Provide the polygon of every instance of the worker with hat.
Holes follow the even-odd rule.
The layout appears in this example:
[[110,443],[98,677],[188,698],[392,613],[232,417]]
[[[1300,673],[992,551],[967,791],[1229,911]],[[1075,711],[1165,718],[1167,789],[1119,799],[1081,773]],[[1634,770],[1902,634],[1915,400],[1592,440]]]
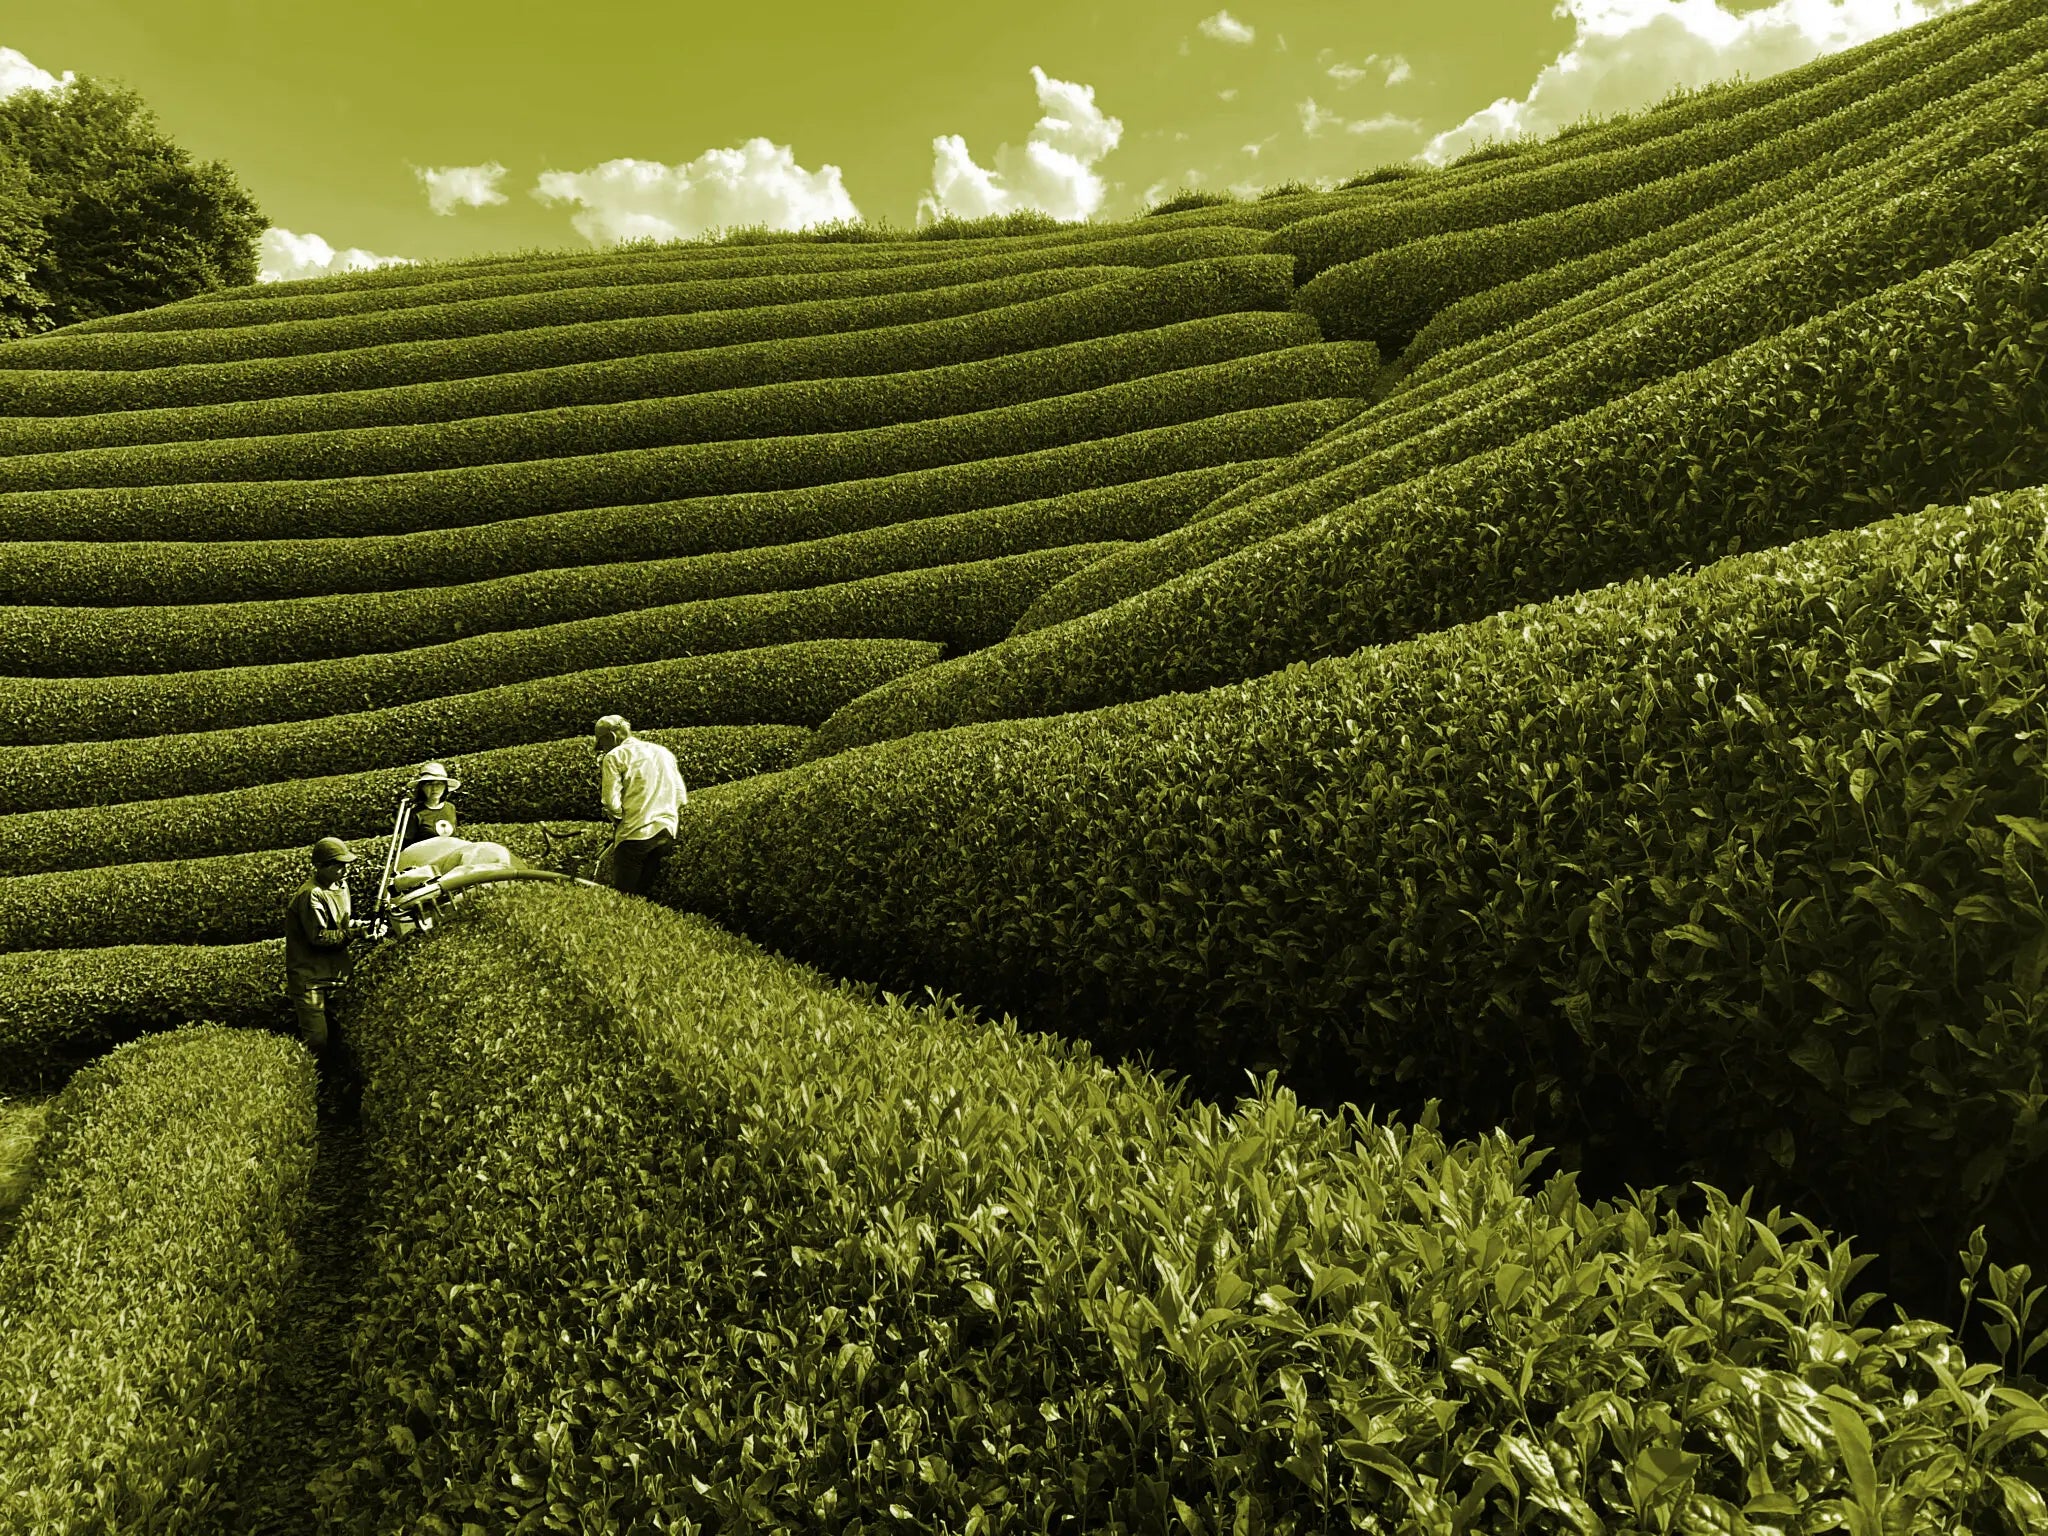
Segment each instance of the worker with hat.
[[630,894],[646,895],[674,842],[679,809],[688,799],[675,756],[664,746],[635,737],[626,718],[612,713],[595,723],[595,749],[600,759],[600,803],[606,817],[615,824],[610,855],[614,888]]
[[463,781],[450,775],[445,765],[437,761],[425,764],[411,782],[412,802],[404,841],[405,845],[431,838],[455,836],[458,818],[456,807],[448,797],[460,789]]
[[329,835],[318,840],[311,849],[312,877],[291,897],[286,910],[285,933],[286,990],[291,998],[301,1036],[316,1055],[325,1056],[329,1042],[327,994],[349,972],[352,905],[347,879],[348,867],[359,858],[344,840]]

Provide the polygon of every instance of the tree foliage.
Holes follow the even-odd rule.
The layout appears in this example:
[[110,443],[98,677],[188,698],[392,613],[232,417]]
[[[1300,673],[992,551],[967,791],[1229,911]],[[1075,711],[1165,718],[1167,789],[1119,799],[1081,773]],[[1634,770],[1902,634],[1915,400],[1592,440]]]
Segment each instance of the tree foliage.
[[0,152],[0,341],[26,335],[44,327],[47,304],[33,280],[46,243],[41,224],[29,205],[29,179],[26,166]]
[[268,223],[252,197],[221,162],[198,162],[166,136],[134,91],[80,78],[53,92],[22,90],[0,100],[0,337],[163,304],[221,286],[252,283],[257,272],[256,240]]

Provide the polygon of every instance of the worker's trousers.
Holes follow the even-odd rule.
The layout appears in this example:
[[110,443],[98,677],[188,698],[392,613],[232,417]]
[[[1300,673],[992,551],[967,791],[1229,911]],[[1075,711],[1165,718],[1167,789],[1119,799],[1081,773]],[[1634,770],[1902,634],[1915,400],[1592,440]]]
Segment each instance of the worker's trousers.
[[325,1051],[329,1041],[327,1001],[333,982],[300,983],[295,981],[289,984],[289,993],[300,1035],[305,1044],[317,1054]]
[[625,893],[645,896],[651,888],[662,862],[673,847],[674,835],[666,830],[661,830],[649,837],[622,841],[614,846],[612,853],[612,882],[615,888]]

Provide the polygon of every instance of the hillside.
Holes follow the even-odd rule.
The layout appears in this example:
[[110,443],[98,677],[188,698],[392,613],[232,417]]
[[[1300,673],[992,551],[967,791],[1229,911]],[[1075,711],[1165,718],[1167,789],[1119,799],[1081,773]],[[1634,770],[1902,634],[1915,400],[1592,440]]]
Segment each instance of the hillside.
[[[2048,1529],[2048,1431],[2023,1298],[2048,1263],[2048,773],[2048,489],[2048,5],[1985,0],[1808,66],[1422,175],[1027,235],[705,244],[445,263],[219,292],[0,345],[0,1093],[12,1201],[0,1214],[0,1530],[130,1529],[169,1510],[228,1529],[481,1530],[2009,1531]],[[676,752],[692,797],[655,907],[592,892],[502,892],[367,963],[343,1018],[370,1076],[360,1132],[337,1126],[298,1050],[244,1025],[284,1028],[275,935],[313,838],[347,835],[375,862],[400,785],[429,757],[463,777],[463,820],[537,863],[587,870],[597,849],[590,722],[615,711]],[[1866,1254],[1912,1319],[1857,1294]],[[360,1314],[306,1300],[345,1273]]]

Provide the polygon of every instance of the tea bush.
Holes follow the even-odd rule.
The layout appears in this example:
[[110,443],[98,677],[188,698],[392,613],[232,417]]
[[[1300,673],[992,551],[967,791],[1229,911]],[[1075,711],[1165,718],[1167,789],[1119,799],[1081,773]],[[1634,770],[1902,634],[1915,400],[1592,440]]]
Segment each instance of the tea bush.
[[316,778],[559,738],[589,730],[598,715],[616,711],[649,728],[695,725],[818,724],[840,705],[904,670],[936,661],[941,647],[925,641],[823,640],[577,672],[370,711],[241,728],[52,746],[0,747],[0,802],[16,812],[179,797],[298,777]]
[[[576,565],[457,585],[269,601],[147,606],[0,608],[0,672],[13,676],[89,674],[109,667],[179,670],[355,654],[574,620],[673,603],[813,587],[1088,543],[1140,540],[1177,528],[1211,490],[1232,484],[1231,476],[1199,472],[1095,492],[922,519],[823,538],[666,559]],[[188,546],[158,546],[169,565]]]
[[952,237],[939,249],[928,243],[931,226],[903,233],[903,237],[862,243],[852,250],[832,243],[820,229],[798,232],[756,230],[772,239],[656,243],[640,241],[597,251],[586,249],[501,253],[277,282],[218,292],[221,302],[301,297],[322,293],[386,291],[503,276],[532,277],[539,285],[604,283],[614,270],[645,266],[652,274],[687,270],[709,276],[812,269],[815,264],[877,265],[1027,249],[1119,239],[1143,231],[1126,225],[1082,224],[1041,235],[998,234],[985,238]]
[[653,283],[485,298],[325,318],[292,319],[284,312],[295,300],[266,304],[263,323],[209,325],[205,318],[226,306],[194,306],[175,313],[196,323],[192,329],[88,332],[71,327],[9,347],[2,361],[8,369],[151,369],[476,336],[530,328],[717,310],[740,310],[953,286],[1063,265],[1163,265],[1205,257],[1257,254],[1265,241],[1257,231],[1215,228],[1153,233],[1066,250],[1004,252],[914,265],[835,272],[797,272],[726,281]]
[[[1285,310],[1293,290],[1285,257],[1257,256],[1185,263],[1104,280],[1088,287],[950,317],[882,327],[675,352],[649,351],[626,357],[437,382],[150,410],[128,409],[84,415],[0,417],[0,451],[15,454],[58,452],[97,446],[267,435],[443,421],[540,409],[702,394],[811,380],[894,374],[973,362],[1224,314]],[[1317,340],[1312,321],[1295,314],[1294,342]]]
[[11,492],[0,496],[0,536],[9,539],[230,539],[395,533],[495,521],[515,507],[525,514],[742,491],[784,489],[891,474],[1123,435],[1271,405],[1363,396],[1377,373],[1377,352],[1367,343],[1302,346],[1028,403],[873,429],[623,451],[358,478]]
[[226,1513],[233,1471],[247,1449],[237,1417],[252,1404],[284,1287],[298,1260],[290,1237],[304,1210],[313,1152],[312,1065],[298,1045],[261,1033],[217,1028],[180,1031],[121,1048],[74,1079],[53,1105],[41,1179],[0,1262],[0,1506],[10,1528],[43,1536],[199,1528]]
[[900,741],[705,793],[681,832],[667,896],[802,956],[895,986],[910,979],[1158,1056],[1215,1083],[1274,1067],[1338,1093],[1442,1095],[1470,1125],[1509,1122],[1619,1160],[1643,1128],[1717,1184],[1768,1183],[1903,1253],[1951,1255],[1975,1220],[1995,1219],[2040,1271],[2048,1240],[2025,1204],[2048,1151],[2040,979],[2048,826],[2040,748],[2048,633],[2037,593],[2048,493],[2033,490],[1731,558],[1692,575],[1623,583],[1209,693]]
[[[1714,117],[1677,132],[1603,153],[1571,154],[1542,169],[1495,176],[1463,188],[1444,188],[1391,205],[1377,203],[1298,222],[1272,236],[1266,248],[1295,256],[1297,280],[1306,283],[1326,272],[1400,247],[1491,226],[1503,229],[1579,207],[1594,206],[1663,181],[1705,176],[1714,188],[1740,190],[1757,166],[1787,166],[1854,137],[1883,131],[1899,113],[2041,52],[2048,34],[2032,0],[1991,0],[1906,39],[1897,38],[1803,90],[1773,92],[1770,99],[1736,115]],[[1393,334],[1394,326],[1344,332],[1364,336]]]
[[2048,315],[2047,224],[1557,426],[1348,506],[1106,610],[949,663],[928,680],[860,700],[819,734],[820,751],[972,718],[1035,715],[1255,676],[1295,660],[1344,652],[1637,574],[1660,572],[1962,496],[2048,478],[2048,396],[2035,337]]
[[[1862,297],[1970,254],[2048,215],[2048,134],[2036,133],[2015,147],[1984,156],[1905,195],[1838,213],[1808,239],[1786,233],[1718,277],[1696,277],[1658,304],[1630,310],[1630,317],[1571,346],[1556,346],[1516,368],[1503,364],[1469,389],[1443,394],[1403,412],[1390,411],[1294,456],[1265,478],[1266,492],[1220,514],[1212,505],[1194,527],[1102,562],[1047,595],[1019,625],[1026,630],[1102,608],[1393,485],[1557,424],[1636,389],[1766,339]],[[2037,115],[2048,107],[2048,81],[2036,80],[2020,99]]]
[[[765,647],[830,640],[924,641],[955,654],[998,641],[1044,589],[1120,545],[1091,544],[785,592],[766,592],[637,610],[527,629],[486,633],[435,645],[319,660],[113,677],[0,679],[0,711],[9,745],[93,741],[177,732],[213,731],[384,710],[546,679],[678,658],[759,652]],[[750,702],[773,715],[801,704],[758,696]]]
[[[161,862],[311,843],[323,834],[356,837],[388,832],[399,793],[419,766],[418,762],[357,773],[293,779],[166,799],[0,815],[0,876],[135,862]],[[596,814],[597,774],[589,733],[559,740],[463,754],[443,754],[441,759],[464,783],[457,802],[466,820],[491,823],[578,820]],[[687,787],[696,788],[793,766],[812,732],[799,726],[743,725],[643,730],[639,734],[672,750]]]
[[[1713,161],[1640,187],[1540,216],[1432,237],[1332,268],[1302,288],[1297,301],[1331,336],[1375,339],[1392,353],[1401,350],[1434,315],[1453,302],[1557,264],[1621,244],[1686,218],[1856,138],[1868,138],[1907,111],[1950,96],[1956,85],[1948,70],[1935,70],[1732,158]],[[2048,50],[2048,18],[1997,39],[1997,66]]]
[[[0,543],[0,595],[12,604],[156,605],[157,624],[132,631],[124,614],[45,613],[53,638],[47,651],[33,638],[34,615],[19,612],[1,619],[22,670],[34,670],[29,657],[89,654],[99,636],[180,648],[189,629],[210,629],[211,604],[438,587],[465,605],[480,581],[524,577],[537,604],[574,602],[588,592],[686,594],[691,580],[751,582],[745,570],[787,577],[798,560],[854,578],[868,559],[886,564],[909,556],[921,536],[910,525],[926,523],[935,550],[1012,521],[1044,531],[1046,544],[1142,538],[1177,525],[1223,491],[1278,462],[1261,456],[1304,445],[1351,415],[1357,406],[1316,403],[1240,413],[1184,427],[864,481],[518,518],[456,530],[384,537],[137,544],[76,542]],[[691,577],[679,560],[723,555]],[[404,623],[432,624],[421,603],[403,612]],[[329,621],[346,627],[346,602],[328,607]],[[174,605],[207,605],[185,616]]]
[[927,244],[894,247],[818,246],[808,250],[764,250],[695,261],[614,251],[606,262],[547,266],[498,264],[468,273],[441,268],[429,280],[400,285],[350,288],[310,279],[302,287],[274,283],[209,291],[208,302],[189,311],[175,303],[107,319],[122,323],[85,322],[81,333],[154,331],[268,324],[275,320],[324,318],[455,302],[589,288],[735,280],[900,268],[1014,250],[1019,247],[1007,243],[972,251],[951,248],[941,251]]
[[855,996],[695,922],[601,893],[543,891],[473,904],[433,942],[377,956],[345,1025],[365,1066],[368,1150],[382,1210],[353,1358],[360,1424],[319,1491],[325,1529],[511,1529],[557,1521],[614,1529],[854,1528],[882,1518],[927,1531],[1362,1530],[1728,1529],[1844,1509],[1871,1529],[1943,1518],[2014,1531],[2041,1517],[2043,1408],[1925,1322],[1873,1327],[1851,1285],[1862,1260],[1794,1217],[1709,1196],[1697,1222],[1679,1221],[1648,1196],[1595,1205],[1502,1135],[1451,1145],[1432,1126],[1315,1114],[1269,1086],[1227,1113],[1003,1024]]
[[1483,291],[1441,309],[1418,333],[1401,355],[1401,365],[1415,382],[1485,356],[1494,346],[1474,344],[1562,305],[1580,307],[1674,279],[1690,281],[1767,244],[1775,231],[1805,230],[1831,209],[1856,211],[1886,197],[1897,196],[2028,134],[2037,120],[2038,65],[2028,60],[1953,96],[1928,104],[1898,123],[1889,135],[1865,137],[1694,215],[1634,239]]
[[[1501,333],[1424,358],[1416,355],[1421,339],[1410,347],[1402,394],[1412,404],[1434,406],[1449,394],[1477,386],[1496,369],[1521,368],[1593,336],[1625,330],[1628,315],[1683,293],[1690,284],[1718,281],[1723,274],[1761,258],[1777,258],[1782,243],[1824,241],[1829,225],[1854,226],[1896,197],[1911,196],[1943,178],[1965,175],[1985,160],[2027,145],[2038,131],[2043,89],[2037,71],[2014,71],[1987,84],[1987,98],[1978,108],[1859,170],[1767,214],[1735,222],[1728,228],[1579,294]],[[1928,116],[1943,116],[1938,106]]]
[[242,945],[135,946],[0,953],[0,1091],[57,1088],[80,1066],[125,1039],[204,1021],[242,1029],[290,1028],[292,1019],[282,988],[282,939]]
[[[209,304],[236,305],[247,317],[238,323],[264,323],[269,315],[261,306],[288,299],[292,311],[317,307],[341,311],[441,302],[460,293],[482,297],[647,281],[720,279],[927,264],[1022,252],[1086,254],[1086,246],[1121,248],[1133,238],[1156,233],[1152,227],[1128,223],[1075,226],[1043,236],[1000,234],[986,238],[951,238],[936,246],[923,230],[915,238],[848,246],[812,241],[740,250],[732,246],[652,249],[628,246],[527,260],[498,258],[387,269],[377,274],[384,281],[360,282],[366,272],[210,292]],[[1157,247],[1137,247],[1137,264],[1158,265]],[[181,315],[150,328],[189,323]]]
[[222,404],[316,393],[397,387],[696,350],[707,351],[925,323],[1055,296],[1136,274],[1129,266],[1054,269],[907,293],[603,322],[550,325],[447,341],[400,343],[294,356],[132,370],[0,368],[0,406],[15,416],[43,417]]
[[77,487],[328,478],[342,464],[356,477],[695,444],[856,431],[1023,405],[1312,345],[1319,339],[1314,322],[1296,313],[1253,313],[1218,315],[972,362],[872,376],[799,381],[614,403],[553,408],[422,424],[152,443],[0,457],[0,493]]

